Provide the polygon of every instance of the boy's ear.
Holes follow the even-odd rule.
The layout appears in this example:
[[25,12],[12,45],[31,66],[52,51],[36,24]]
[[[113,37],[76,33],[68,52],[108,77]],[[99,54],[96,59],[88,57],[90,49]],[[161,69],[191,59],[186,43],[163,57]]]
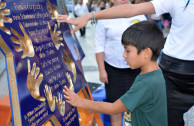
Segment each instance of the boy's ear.
[[150,59],[151,61],[152,54],[152,50],[150,48],[146,48],[145,50],[144,48],[144,56],[146,59]]

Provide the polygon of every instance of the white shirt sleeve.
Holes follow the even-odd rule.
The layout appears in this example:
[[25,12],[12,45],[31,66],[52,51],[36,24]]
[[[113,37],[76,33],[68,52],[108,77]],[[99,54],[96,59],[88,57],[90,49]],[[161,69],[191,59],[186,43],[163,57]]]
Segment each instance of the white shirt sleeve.
[[173,12],[173,5],[177,3],[174,3],[177,1],[174,0],[155,0],[151,1],[155,9],[156,15],[159,16],[162,14],[166,13],[170,13]]
[[106,36],[106,31],[103,23],[102,20],[98,20],[96,27],[95,36],[95,53],[97,53],[104,52]]

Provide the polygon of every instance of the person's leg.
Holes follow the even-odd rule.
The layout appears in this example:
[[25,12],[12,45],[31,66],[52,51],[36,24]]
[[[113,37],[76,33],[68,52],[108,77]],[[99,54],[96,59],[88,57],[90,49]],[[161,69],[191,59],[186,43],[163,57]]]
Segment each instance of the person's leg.
[[172,58],[167,56],[163,54],[161,59],[160,66],[163,72],[164,77],[166,82],[167,100],[168,121],[168,126],[183,126],[184,124],[183,117],[183,113],[187,112],[194,104],[194,62],[184,61]]
[[81,37],[83,33],[82,30],[82,29],[83,28],[79,29],[80,33]]
[[111,126],[121,126],[122,120],[122,112],[121,114],[113,115],[110,116]]
[[168,73],[170,72],[163,71],[166,83],[167,93],[167,101],[168,119],[168,125],[171,126],[183,126],[184,124],[183,118],[183,114],[191,108],[194,104],[194,93],[189,91],[188,87],[189,88],[190,87],[193,92],[194,90],[194,76],[189,76],[181,75],[173,73]]
[[83,33],[82,31],[82,36],[84,36],[86,32],[86,27],[83,27],[82,29]]

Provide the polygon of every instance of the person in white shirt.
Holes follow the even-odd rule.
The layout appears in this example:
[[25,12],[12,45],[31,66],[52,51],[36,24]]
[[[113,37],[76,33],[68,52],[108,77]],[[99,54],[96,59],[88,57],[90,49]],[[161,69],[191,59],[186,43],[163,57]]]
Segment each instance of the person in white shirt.
[[[124,31],[131,25],[135,23],[146,19],[147,18],[143,15],[133,17],[129,18],[123,18],[104,20],[98,20],[96,27],[95,38],[95,48],[96,58],[98,66],[99,71],[100,79],[101,82],[105,83],[107,102],[109,102],[113,103],[129,90],[136,77],[140,72],[139,68],[135,70],[130,69],[122,55],[123,55],[124,51],[124,48],[121,42],[121,38]],[[121,126],[122,118],[122,114],[117,114],[119,115],[112,115],[110,116],[111,126]],[[129,3],[129,0],[112,0],[112,1],[114,5],[113,7],[121,4],[125,4]]]
[[[167,98],[168,120],[168,126],[183,126],[184,124],[183,117],[183,113],[189,110],[189,109],[194,103],[194,42],[194,24],[193,26],[194,18],[194,0],[152,0],[154,1],[137,4],[122,5],[112,8],[111,8],[95,13],[95,19],[102,19],[121,18],[126,17],[124,18],[130,17],[141,14],[153,14],[160,15],[166,13],[170,13],[172,18],[172,22],[170,30],[164,46],[163,53],[161,60],[159,64],[163,72],[164,77],[165,77],[167,93]],[[84,26],[88,21],[92,19],[92,15],[93,14],[89,13],[79,18],[72,18],[68,20],[68,16],[64,15],[59,15],[56,19],[60,22],[66,22],[78,26],[71,31],[74,32]]]
[[[75,17],[79,17],[85,15],[87,12],[88,14],[88,9],[86,5],[83,4],[83,0],[78,0],[78,4],[76,5],[74,9],[74,13]],[[85,36],[86,30],[86,28],[84,27],[80,29],[80,34],[81,36]]]

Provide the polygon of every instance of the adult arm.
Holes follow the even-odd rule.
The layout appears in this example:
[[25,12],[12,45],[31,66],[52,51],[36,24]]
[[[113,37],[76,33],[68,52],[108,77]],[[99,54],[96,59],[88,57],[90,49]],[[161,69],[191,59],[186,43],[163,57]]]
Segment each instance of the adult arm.
[[[145,14],[154,14],[155,12],[155,10],[153,4],[150,2],[144,2],[146,3],[134,4],[126,4],[117,6],[100,11],[95,13],[95,18],[98,19],[104,19],[121,18],[126,18],[131,17],[136,15]],[[69,18],[69,16],[65,15],[58,15],[58,17],[56,18],[58,21],[59,22],[64,22],[72,24],[76,26],[76,28],[74,28],[72,32],[74,33],[75,32],[79,29],[83,27],[87,24],[88,21],[92,19],[92,15],[91,13],[87,13],[87,14],[77,18]]]
[[100,81],[106,84],[108,83],[108,77],[107,73],[105,69],[104,58],[104,52],[100,52],[102,53],[96,53],[96,58],[98,66],[100,77]]

